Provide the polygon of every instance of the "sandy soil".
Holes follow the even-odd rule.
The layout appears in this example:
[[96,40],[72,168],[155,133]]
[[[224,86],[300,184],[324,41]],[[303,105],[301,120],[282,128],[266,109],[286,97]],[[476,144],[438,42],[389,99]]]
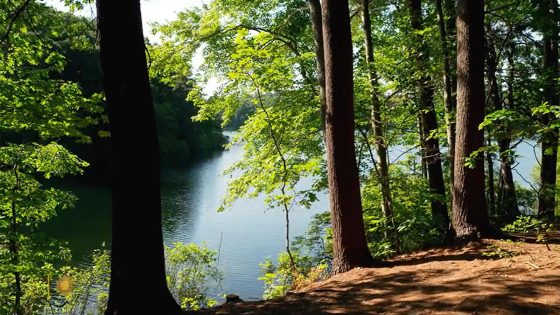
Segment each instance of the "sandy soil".
[[[197,314],[446,314],[560,314],[560,245],[531,244],[489,240],[485,240],[481,243],[471,245],[461,249],[435,249],[397,257],[388,262],[387,267],[356,269],[314,284],[300,291],[288,293],[285,297],[268,301],[244,302],[232,304],[225,304],[212,309],[197,312]],[[519,254],[513,257],[491,258],[481,255],[485,252],[496,252],[496,248]]]

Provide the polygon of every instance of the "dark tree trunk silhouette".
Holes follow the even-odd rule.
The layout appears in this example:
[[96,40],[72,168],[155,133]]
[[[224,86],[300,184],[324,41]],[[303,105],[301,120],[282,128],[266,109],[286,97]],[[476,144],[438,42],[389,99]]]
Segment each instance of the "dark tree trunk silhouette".
[[[558,5],[557,0],[546,0],[541,2],[541,9],[544,27],[543,31],[544,49],[544,64],[545,78],[546,82],[544,92],[545,99],[551,107],[560,105],[560,98],[557,80],[560,75],[558,57],[559,59],[558,48]],[[558,145],[558,140],[559,132],[557,128],[553,128],[541,135],[541,169],[540,173],[541,187],[539,193],[538,212],[539,216],[551,219],[554,218],[556,185]],[[542,116],[542,122],[545,126],[551,124],[555,118],[552,114]]]
[[[378,159],[377,163],[382,196],[382,211],[384,215],[389,221],[392,227],[395,227],[390,184],[387,148],[383,132],[383,126],[381,114],[381,104],[378,93],[378,88],[377,73],[375,69],[374,56],[374,50],[371,25],[371,19],[369,11],[369,0],[361,0],[362,16],[362,24],[364,32],[365,41],[364,41],[366,56],[366,60],[368,71],[368,76],[371,87],[371,103],[372,101],[371,117],[373,133],[375,140],[375,146]],[[399,247],[397,243],[397,251]]]
[[484,164],[483,154],[477,154],[473,161],[474,165],[466,165],[465,162],[469,161],[472,153],[480,149],[484,144],[484,133],[478,128],[484,117],[484,1],[476,0],[458,0],[457,5],[457,104],[456,139],[454,169],[453,206],[453,226],[458,240],[475,239],[490,232],[489,218],[485,201]]
[[331,218],[333,233],[333,272],[338,273],[347,271],[353,268],[371,265],[373,261],[366,242],[362,211],[358,170],[355,158],[354,133],[355,129],[353,102],[353,61],[348,0],[323,0],[322,5],[322,17],[325,63],[326,127],[325,137],[326,149]]
[[[428,176],[428,180],[430,192],[437,197],[431,199],[432,216],[435,223],[443,231],[447,233],[449,226],[449,217],[445,201],[445,188],[439,143],[438,138],[431,135],[438,130],[437,118],[434,103],[434,90],[432,79],[427,75],[421,75],[417,81],[420,97],[421,133],[424,139],[422,143],[423,149],[423,158],[426,164]],[[427,70],[429,52],[422,35],[419,31],[416,36],[416,61],[417,71],[421,72]],[[421,0],[408,0],[408,5],[410,12],[412,29],[418,31],[423,30]]]
[[180,310],[167,288],[165,275],[164,254],[161,225],[159,151],[153,104],[147,69],[139,0],[97,0],[97,6],[104,88],[108,107],[114,168],[112,176],[112,239],[111,278],[108,307],[105,314],[144,314],[148,305],[150,310],[156,309],[158,314],[177,314]]

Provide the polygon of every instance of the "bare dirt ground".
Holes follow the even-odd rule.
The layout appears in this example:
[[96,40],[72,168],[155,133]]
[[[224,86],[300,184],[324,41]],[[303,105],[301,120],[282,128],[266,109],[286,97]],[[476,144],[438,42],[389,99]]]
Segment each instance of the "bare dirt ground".
[[[225,304],[215,308],[201,311],[196,314],[448,314],[560,314],[560,245],[531,244],[489,240],[484,240],[479,244],[475,244],[459,249],[435,249],[397,257],[387,262],[387,267],[356,269],[314,284],[300,291],[288,293],[285,297],[273,300]],[[483,252],[500,253],[504,256],[517,252],[517,256],[501,258],[483,256]]]

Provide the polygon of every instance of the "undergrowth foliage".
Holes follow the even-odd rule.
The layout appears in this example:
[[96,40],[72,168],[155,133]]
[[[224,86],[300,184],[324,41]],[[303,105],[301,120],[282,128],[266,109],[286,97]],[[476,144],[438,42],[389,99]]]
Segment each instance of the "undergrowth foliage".
[[434,197],[429,191],[426,180],[413,174],[410,170],[400,165],[396,165],[392,168],[391,181],[395,218],[397,239],[391,236],[390,227],[382,212],[380,203],[381,193],[375,175],[368,179],[363,189],[364,219],[371,253],[378,258],[386,258],[398,253],[409,252],[430,246],[442,244],[442,233],[432,219],[430,207],[430,199]]
[[[394,165],[392,172],[393,202],[395,211],[396,233],[398,240],[390,235],[391,228],[380,209],[381,194],[377,180],[374,174],[366,179],[362,192],[364,211],[364,221],[370,249],[373,256],[380,259],[388,258],[400,253],[404,253],[442,244],[443,233],[432,220],[430,208],[430,199],[433,195],[429,192],[426,180],[411,173],[410,169],[402,165]],[[324,279],[330,274],[332,255],[332,231],[330,227],[330,215],[327,211],[316,215],[309,225],[308,229],[304,235],[296,237],[292,244],[296,264],[297,268],[293,268],[286,253],[281,253],[278,257],[276,262],[271,258],[260,264],[263,276],[258,279],[264,282],[265,292],[263,297],[267,299],[278,297],[291,290],[296,290],[310,283]]]
[[[104,314],[107,305],[110,280],[110,251],[103,246],[99,249],[94,250],[90,258],[80,266],[76,267],[69,264],[70,254],[67,249],[56,254],[63,255],[60,261],[55,263],[46,261],[38,267],[34,267],[33,273],[25,274],[23,280],[22,310],[24,314]],[[194,310],[215,305],[218,301],[212,297],[219,294],[211,292],[211,284],[218,286],[223,277],[222,271],[218,264],[217,251],[209,249],[205,246],[177,242],[166,249],[167,283],[173,295],[185,310]],[[12,275],[8,273],[0,273],[0,280],[0,307],[1,314],[11,314],[10,307],[12,302],[10,294],[6,293],[12,289],[10,285]]]
[[183,309],[190,310],[197,310],[204,307],[210,307],[216,305],[217,301],[213,298],[209,297],[210,284],[214,284],[218,286],[223,277],[222,272],[218,265],[218,252],[210,249],[205,246],[199,246],[195,244],[185,244],[180,242],[176,242],[171,246],[166,248],[166,258],[167,280],[168,285],[171,292]]
[[534,216],[527,216],[523,215],[518,217],[515,221],[503,227],[502,230],[506,232],[521,232],[526,233],[533,232],[538,234],[548,232],[554,231],[554,225],[548,222],[544,219],[540,219]]
[[283,252],[278,257],[276,265],[270,257],[264,262],[260,264],[263,276],[258,279],[264,282],[265,290],[263,294],[263,298],[270,299],[282,296],[289,291],[300,289],[314,282],[328,278],[330,265],[327,261],[318,264],[311,256],[300,256],[297,251],[293,251],[292,254],[296,267],[292,266],[291,261],[287,253]]

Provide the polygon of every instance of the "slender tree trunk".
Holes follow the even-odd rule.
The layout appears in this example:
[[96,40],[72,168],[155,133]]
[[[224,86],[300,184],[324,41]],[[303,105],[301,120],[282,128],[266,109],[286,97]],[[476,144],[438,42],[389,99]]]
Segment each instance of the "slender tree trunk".
[[519,210],[511,165],[512,165],[512,158],[509,152],[510,148],[510,139],[503,139],[498,142],[500,153],[500,168],[499,181],[498,204],[504,220],[507,224],[513,221],[521,214]]
[[444,71],[443,77],[444,91],[444,103],[446,122],[448,149],[448,157],[450,168],[450,187],[452,187],[454,179],[453,177],[454,159],[455,133],[455,123],[456,105],[455,90],[456,82],[454,76],[452,75],[451,56],[449,44],[448,45],[449,39],[448,29],[446,26],[447,21],[445,17],[442,2],[442,0],[436,0],[436,8],[438,19],[438,24],[440,35],[440,39],[443,57]]
[[[439,143],[438,138],[431,135],[438,130],[437,119],[434,103],[434,90],[432,79],[427,75],[422,75],[417,82],[420,95],[420,109],[422,132],[424,139],[423,144],[424,150],[424,158],[427,168],[429,188],[436,197],[431,199],[432,218],[438,227],[447,234],[449,224],[449,217],[445,201],[445,188]],[[428,66],[428,48],[424,43],[424,37],[418,32],[416,36],[416,64],[418,73],[422,73]],[[408,0],[408,4],[411,17],[410,21],[413,30],[419,31],[423,30],[423,24],[421,4],[421,0]]]
[[[11,263],[15,266],[19,266],[19,252],[17,242],[16,240],[17,236],[17,221],[15,216],[16,212],[15,211],[16,207],[15,202],[12,202],[12,216],[11,229],[12,235],[9,243],[9,247],[11,256]],[[21,284],[21,275],[19,271],[13,271],[14,279],[14,295],[15,299],[14,306],[15,314],[20,315],[24,313],[21,306],[21,298],[23,294]]]
[[[498,184],[497,202],[491,200],[491,212],[500,211],[500,216],[507,222],[512,222],[519,213],[511,165],[512,161],[510,151],[510,147],[511,139],[508,134],[508,130],[503,129],[499,131],[499,135],[497,140],[499,148],[500,170]],[[492,103],[494,110],[501,110],[504,108],[503,103],[503,98],[500,92],[496,74],[497,70],[497,57],[495,51],[495,44],[489,39],[487,42],[487,77],[490,84],[490,90]],[[513,109],[513,95],[511,86],[512,82],[508,82],[510,90],[508,97],[508,108]],[[513,80],[512,59],[509,60],[510,66],[510,76],[509,81]]]
[[380,176],[379,180],[381,185],[382,199],[382,211],[385,217],[389,220],[390,224],[394,227],[394,219],[389,174],[387,148],[384,138],[383,129],[383,125],[381,115],[381,103],[378,94],[378,87],[377,74],[375,69],[374,56],[374,50],[371,25],[371,19],[369,11],[369,0],[361,0],[362,12],[362,19],[365,38],[366,61],[368,70],[368,74],[371,87],[371,97],[372,105],[371,116],[373,133],[375,140],[375,146],[378,159],[378,164]]
[[[542,9],[545,17],[543,34],[544,42],[544,67],[546,78],[546,84],[544,92],[546,101],[552,106],[557,106],[560,104],[558,86],[557,80],[560,75],[559,71],[558,52],[558,5],[557,0],[547,0],[542,2],[544,6]],[[556,127],[541,136],[541,169],[540,173],[541,187],[539,194],[539,216],[553,219],[556,202],[556,176],[557,168],[558,140],[559,132]],[[552,114],[543,116],[542,121],[545,125],[551,124],[555,118]]]
[[[431,207],[433,220],[435,221],[436,225],[440,227],[444,233],[447,233],[449,226],[449,217],[446,203],[445,202],[445,185],[443,177],[443,171],[441,161],[441,155],[439,149],[439,143],[437,138],[429,136],[425,142],[425,154],[428,173],[428,181],[431,194],[438,196],[431,199]],[[424,112],[422,116],[423,122],[424,134],[431,134],[432,132],[437,130],[437,124],[435,111],[433,109],[433,103],[431,103],[432,109]],[[423,92],[433,92],[433,89],[428,89]]]
[[[496,75],[497,62],[493,44],[489,38],[486,42],[487,46],[486,48],[487,56],[486,54],[487,78],[490,85],[489,91],[493,106],[495,111],[497,109],[496,105],[501,108],[501,96],[498,89],[498,85]],[[493,215],[495,214],[495,204],[496,206],[495,197],[494,172],[493,161],[493,152],[486,152],[487,167],[488,175],[487,190],[488,188],[488,198],[487,198],[489,209],[489,213]],[[492,143],[490,136],[488,134],[487,145],[490,147]],[[489,27],[488,31],[490,31]]]
[[[276,133],[274,131],[273,125],[269,114],[264,103],[260,87],[257,80],[250,75],[248,75],[254,85],[257,95],[259,105],[261,109],[265,114],[269,132],[269,135],[273,143],[277,153],[282,163],[282,168],[283,172],[282,179],[282,185],[280,189],[283,196],[287,196],[288,174],[288,165]],[[290,212],[290,208],[287,201],[283,200],[283,205],[285,216],[285,248],[290,260],[291,266],[294,271],[297,270],[297,266],[290,248],[290,220],[289,216]]]
[[425,149],[426,145],[425,146],[426,139],[424,131],[423,123],[422,119],[422,115],[419,111],[417,117],[417,131],[418,131],[420,147],[419,150],[421,165],[422,178],[426,180],[428,180],[428,169],[427,165]]
[[[450,66],[450,70],[451,94],[454,106],[454,110],[456,115],[457,97],[457,66],[455,61],[456,59],[456,55],[457,33],[456,29],[457,9],[456,0],[443,0],[445,8],[444,7],[446,17],[447,15],[446,26],[447,44],[448,48],[447,53],[449,54]],[[456,117],[453,117],[453,126],[455,127],[454,134],[456,134],[456,128],[455,124],[456,120]]]
[[[506,222],[512,222],[521,214],[519,210],[511,165],[514,163],[510,148],[511,139],[507,137],[498,142],[500,151],[500,160],[501,164],[500,173],[500,190],[499,194],[500,198],[500,207],[505,213]],[[508,103],[507,105],[509,109],[515,109],[515,103],[513,91],[514,79],[514,63],[513,58],[515,47],[512,43],[510,54],[508,56],[509,69],[508,72],[508,98],[507,96]]]
[[316,70],[319,87],[319,92],[321,107],[321,119],[323,130],[325,130],[325,109],[326,105],[325,94],[325,66],[323,42],[323,34],[321,15],[321,5],[320,0],[308,0],[308,7],[310,11],[310,15],[312,28],[315,47]]
[[17,269],[13,272],[14,278],[14,310],[16,315],[23,315],[23,310],[21,306],[21,298],[23,294],[21,284],[21,275],[17,268],[19,267],[20,262],[18,244],[19,235],[18,229],[17,214],[16,195],[20,189],[19,178],[19,171],[17,165],[13,170],[14,175],[15,179],[15,185],[13,189],[14,195],[11,204],[11,212],[10,231],[11,233],[9,243],[9,250],[11,257],[11,263]]
[[[456,28],[457,8],[457,4],[455,0],[443,0],[443,6],[444,14],[446,17],[445,21],[446,25],[447,34],[450,39],[451,39],[456,37]],[[456,90],[456,87],[453,89]],[[456,80],[456,76],[454,79]],[[454,65],[451,66],[454,67]]]
[[[488,177],[488,197],[489,213],[491,214],[495,213],[496,198],[495,189],[494,171],[493,152],[486,152],[487,165]],[[489,137],[487,140],[487,145],[491,147],[491,140]]]
[[325,63],[326,127],[325,137],[331,217],[333,233],[333,273],[344,272],[356,267],[370,266],[373,261],[366,242],[362,210],[358,172],[355,157],[354,135],[355,131],[353,101],[353,60],[348,0],[322,0],[322,17]]
[[484,164],[483,154],[478,154],[474,160],[474,165],[470,167],[464,164],[473,152],[480,149],[484,144],[484,132],[478,128],[484,117],[484,1],[476,0],[458,0],[457,5],[457,116],[456,124],[457,134],[455,149],[453,200],[453,225],[458,241],[465,241],[469,239],[475,239],[490,232],[489,218],[485,201]]
[[111,278],[108,307],[105,314],[144,314],[148,305],[151,312],[156,309],[158,314],[178,314],[180,309],[169,292],[166,282],[161,220],[159,157],[159,150],[154,111],[148,76],[139,0],[97,0],[97,6],[102,70],[110,124],[112,153],[115,172],[112,177],[112,241]]

